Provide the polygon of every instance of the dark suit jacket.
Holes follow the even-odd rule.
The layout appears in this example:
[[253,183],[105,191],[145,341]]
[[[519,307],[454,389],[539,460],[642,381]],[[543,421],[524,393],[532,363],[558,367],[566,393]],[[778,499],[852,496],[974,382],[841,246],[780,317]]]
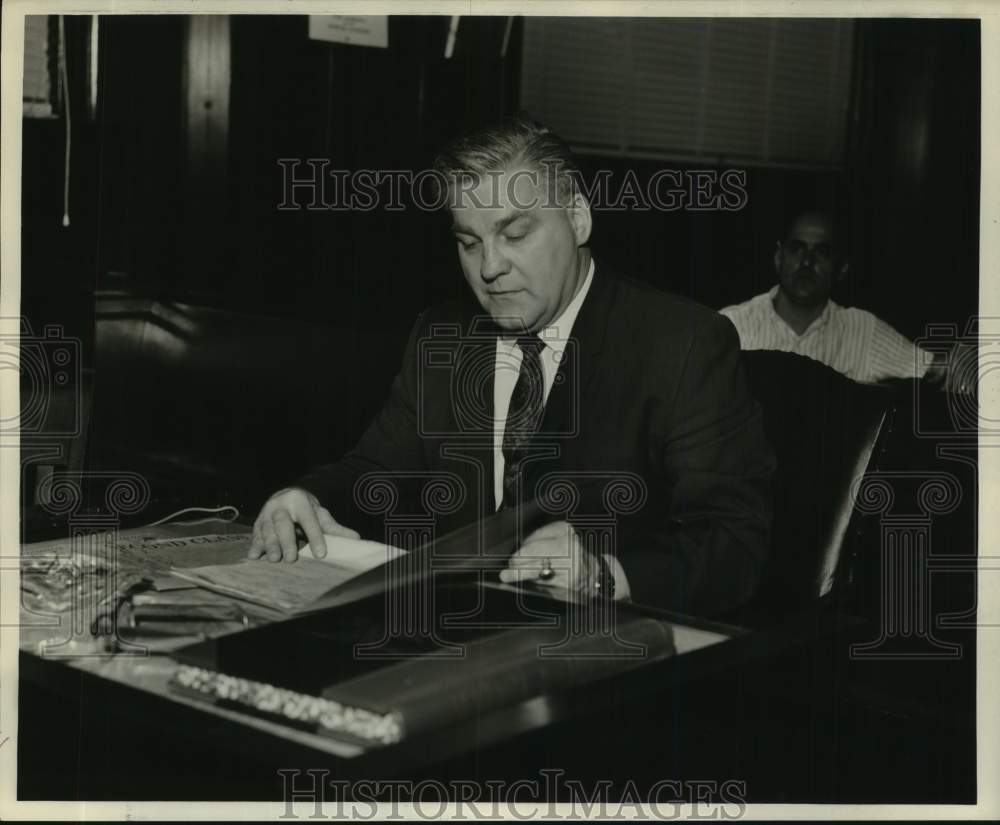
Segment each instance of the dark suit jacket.
[[[737,333],[727,319],[691,301],[597,270],[547,401],[544,419],[523,476],[526,498],[545,490],[551,519],[565,518],[591,539],[593,548],[618,553],[635,601],[690,613],[710,614],[738,606],[754,593],[767,552],[773,455],[763,435],[760,411],[744,384]],[[303,478],[298,484],[314,493],[339,521],[381,541],[387,535],[370,516],[381,511],[398,524],[436,510],[437,535],[495,512],[492,445],[493,379],[497,329],[470,299],[426,310],[414,325],[402,366],[383,409],[348,456]],[[369,473],[396,478],[403,500],[387,501],[384,486],[364,487]],[[587,494],[576,500],[559,481],[586,488]],[[435,494],[427,484],[441,478]]]

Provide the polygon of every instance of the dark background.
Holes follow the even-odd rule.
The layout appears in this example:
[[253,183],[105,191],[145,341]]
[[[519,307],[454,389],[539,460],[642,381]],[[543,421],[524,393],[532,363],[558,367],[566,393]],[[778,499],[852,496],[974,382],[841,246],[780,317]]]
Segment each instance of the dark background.
[[[445,138],[517,110],[522,21],[516,21],[506,61],[499,56],[505,18],[462,18],[455,55],[444,59],[447,17],[391,18],[388,50],[309,41],[305,16],[206,18],[200,28],[180,16],[121,16],[100,18],[99,106],[92,120],[85,111],[84,67],[87,17],[66,18],[73,130],[70,227],[62,227],[63,121],[24,120],[22,290],[24,312],[38,335],[43,324],[58,324],[81,341],[83,366],[97,368],[87,455],[90,468],[138,469],[153,479],[155,496],[200,490],[211,496],[254,500],[317,461],[331,459],[348,447],[385,394],[410,325],[420,307],[465,288],[442,214],[425,212],[277,210],[283,194],[278,158],[328,158],[332,169],[425,169]],[[913,338],[930,322],[964,324],[976,312],[978,281],[979,29],[977,20],[866,20],[859,22],[845,167],[831,170],[748,168],[748,206],[739,212],[599,211],[592,244],[598,260],[715,307],[747,299],[773,284],[772,253],[788,209],[833,191],[846,193],[851,209],[852,276],[836,298],[871,310]],[[685,166],[655,161],[582,157],[585,174],[610,168],[616,182],[631,168],[642,181],[659,169]],[[217,68],[231,57],[229,104]]]
[[[447,17],[391,18],[388,50],[309,41],[305,16],[206,18],[200,28],[175,15],[101,17],[98,112],[90,119],[84,109],[86,18],[66,18],[72,117],[71,226],[62,227],[64,122],[24,120],[22,309],[37,334],[49,323],[80,339],[83,366],[96,369],[95,391],[89,401],[88,467],[141,470],[154,481],[154,495],[169,496],[182,489],[253,500],[317,461],[333,458],[349,446],[384,395],[410,325],[420,307],[465,288],[442,214],[419,211],[277,210],[283,196],[278,158],[328,158],[332,169],[424,169],[449,136],[518,110],[521,20],[516,22],[506,60],[498,56],[505,18],[463,18],[455,55],[443,58]],[[748,206],[739,212],[598,211],[592,245],[598,260],[715,307],[747,299],[772,285],[771,256],[787,210],[833,191],[846,193],[851,211],[852,275],[837,298],[871,310],[913,338],[930,322],[964,324],[976,311],[978,278],[979,36],[978,21],[870,20],[859,23],[845,168],[830,170],[748,168]],[[616,182],[631,168],[642,182],[660,168],[684,165],[641,160],[582,157],[585,174],[609,168]],[[231,58],[228,100],[217,69]]]

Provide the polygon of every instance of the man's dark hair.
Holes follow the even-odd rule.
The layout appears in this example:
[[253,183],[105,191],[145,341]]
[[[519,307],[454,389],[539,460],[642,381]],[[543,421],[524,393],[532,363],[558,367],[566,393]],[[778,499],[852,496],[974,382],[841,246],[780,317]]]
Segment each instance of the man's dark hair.
[[470,180],[477,183],[490,173],[494,173],[520,165],[541,172],[550,184],[548,191],[557,193],[558,205],[566,205],[578,190],[579,167],[567,143],[549,128],[521,114],[499,125],[481,129],[455,139],[440,152],[434,162],[434,170],[446,179],[450,188],[458,180]]

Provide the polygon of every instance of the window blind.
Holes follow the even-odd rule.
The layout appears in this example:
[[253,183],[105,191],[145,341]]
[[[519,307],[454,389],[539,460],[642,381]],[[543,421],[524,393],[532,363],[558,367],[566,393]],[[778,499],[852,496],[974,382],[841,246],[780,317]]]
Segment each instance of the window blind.
[[853,25],[850,21],[802,19],[580,18],[529,18],[525,20],[521,106],[564,136],[578,152],[626,154],[718,163],[739,161],[769,165],[836,165],[842,162],[852,63]]

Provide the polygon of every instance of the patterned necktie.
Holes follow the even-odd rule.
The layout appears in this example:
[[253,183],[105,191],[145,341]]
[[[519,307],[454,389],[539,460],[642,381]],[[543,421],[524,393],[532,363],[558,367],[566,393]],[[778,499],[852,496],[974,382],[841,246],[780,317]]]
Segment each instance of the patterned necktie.
[[540,426],[544,411],[544,381],[541,359],[541,351],[546,345],[535,334],[518,337],[517,344],[522,354],[519,374],[511,398],[503,436],[502,449],[504,460],[502,509],[516,505],[520,485],[522,465],[531,438]]

